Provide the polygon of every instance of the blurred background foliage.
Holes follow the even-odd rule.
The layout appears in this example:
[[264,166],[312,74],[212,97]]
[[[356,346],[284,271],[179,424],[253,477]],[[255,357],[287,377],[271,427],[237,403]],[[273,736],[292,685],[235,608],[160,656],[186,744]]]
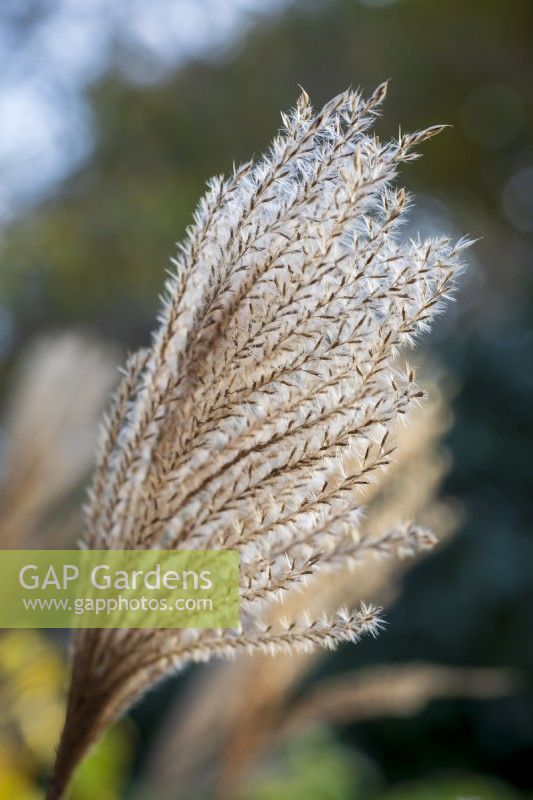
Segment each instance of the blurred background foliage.
[[[376,719],[294,742],[251,787],[250,800],[287,797],[433,800],[472,795],[486,800],[533,796],[533,697],[531,686],[533,659],[533,561],[531,467],[533,379],[533,284],[530,265],[533,236],[533,5],[530,0],[115,0],[112,7],[102,0],[6,0],[1,4],[0,149],[0,394],[6,396],[28,343],[39,334],[75,327],[126,350],[148,340],[172,244],[182,236],[207,177],[262,151],[279,124],[279,110],[293,104],[301,83],[317,105],[350,84],[370,89],[385,78],[392,78],[380,135],[443,121],[454,126],[424,148],[424,157],[401,176],[415,196],[412,230],[479,236],[459,299],[431,339],[432,356],[440,361],[453,401],[454,420],[446,440],[452,463],[444,488],[460,508],[463,522],[458,536],[405,577],[403,593],[388,612],[389,630],[377,641],[346,649],[320,666],[322,676],[365,664],[428,660],[451,665],[513,667],[523,677],[520,694],[489,700],[438,699],[406,719]],[[125,796],[143,769],[143,760],[169,699],[184,690],[187,679],[173,682],[149,696],[133,715],[135,727],[121,732],[116,743],[103,742],[101,766],[111,797]],[[41,775],[45,759],[36,729],[22,751],[13,735],[0,735],[0,798],[39,796],[29,775]],[[56,692],[58,643],[39,636],[41,678]],[[0,640],[0,668],[17,675],[16,656],[23,644],[18,637]],[[28,717],[49,721],[51,742],[57,715],[26,703]],[[90,369],[75,380],[90,383]]]

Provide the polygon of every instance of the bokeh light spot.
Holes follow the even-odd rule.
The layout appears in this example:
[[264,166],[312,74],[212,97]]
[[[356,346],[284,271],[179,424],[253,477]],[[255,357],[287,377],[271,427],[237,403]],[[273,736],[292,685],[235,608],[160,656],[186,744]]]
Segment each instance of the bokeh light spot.
[[533,232],[533,167],[528,167],[516,171],[509,179],[505,185],[502,194],[502,204],[504,212],[508,220],[518,229],[525,232]]
[[523,103],[518,93],[509,86],[497,84],[483,84],[475,89],[466,97],[461,110],[461,120],[465,132],[471,140],[482,147],[497,148],[507,145],[516,137],[522,128],[524,117]]

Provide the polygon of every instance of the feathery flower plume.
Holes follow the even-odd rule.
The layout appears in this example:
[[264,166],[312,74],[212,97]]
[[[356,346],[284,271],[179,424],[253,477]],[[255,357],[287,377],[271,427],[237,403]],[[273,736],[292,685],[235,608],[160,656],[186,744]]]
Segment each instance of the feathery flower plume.
[[[238,549],[240,553],[242,631],[87,630],[76,633],[67,715],[48,799],[61,798],[75,766],[100,733],[164,675],[193,661],[247,653],[305,652],[376,634],[381,625],[378,610],[366,605],[326,617],[291,620],[272,627],[264,622],[267,607],[321,570],[363,557],[365,546],[358,538],[362,491],[393,458],[395,426],[421,398],[411,368],[397,364],[398,348],[412,343],[427,327],[453,291],[466,239],[453,244],[448,238],[402,241],[397,234],[409,201],[405,190],[392,187],[400,163],[417,158],[413,148],[443,129],[439,125],[383,143],[369,131],[387,91],[384,83],[367,99],[354,90],[341,93],[315,114],[304,91],[293,111],[283,117],[284,127],[263,159],[240,166],[230,178],[214,177],[197,210],[168,281],[159,323],[150,348],[131,357],[105,428],[88,507],[87,546],[94,548]],[[404,537],[407,549],[416,533],[409,527],[396,529],[382,545],[383,554]]]
[[[21,360],[11,391],[7,398],[5,416],[2,420],[5,447],[0,448],[0,545],[2,549],[40,547],[58,548],[69,545],[79,533],[80,513],[70,500],[78,483],[85,478],[91,467],[99,417],[106,398],[113,385],[116,353],[73,332],[40,338],[32,344]],[[87,374],[92,375],[89,386],[84,380]]]
[[[327,651],[316,650],[311,653],[280,655],[269,659],[267,669],[263,656],[241,658],[230,664],[221,660],[199,673],[187,685],[186,698],[180,693],[159,729],[143,772],[143,781],[149,792],[164,795],[178,786],[185,797],[212,796],[218,799],[240,797],[255,773],[278,745],[281,730],[285,728],[294,711],[321,685],[311,679],[321,658],[327,658]],[[357,606],[363,598],[386,606],[399,594],[401,578],[410,565],[424,555],[431,541],[423,537],[419,542],[421,552],[405,551],[405,540],[399,538],[396,557],[388,550],[383,553],[383,539],[394,547],[394,524],[399,520],[420,519],[437,533],[439,540],[449,538],[457,522],[453,508],[438,494],[446,463],[440,448],[440,438],[449,425],[450,417],[447,398],[436,383],[428,383],[427,369],[424,379],[430,400],[412,414],[408,425],[398,430],[394,463],[380,478],[379,483],[365,490],[365,515],[361,525],[361,538],[368,545],[377,545],[369,551],[369,557],[349,561],[344,569],[336,569],[334,579],[326,572],[301,591],[284,594],[284,602],[268,609],[268,620],[273,623],[281,616],[298,616],[303,609],[312,615],[323,610],[330,612],[340,605]],[[365,681],[360,693],[367,691]]]

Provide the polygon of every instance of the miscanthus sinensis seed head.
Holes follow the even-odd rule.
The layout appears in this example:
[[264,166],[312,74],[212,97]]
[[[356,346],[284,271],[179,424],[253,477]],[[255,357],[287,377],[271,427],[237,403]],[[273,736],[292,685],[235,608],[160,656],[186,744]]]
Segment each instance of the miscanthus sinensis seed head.
[[370,131],[387,90],[384,83],[368,98],[350,89],[314,112],[304,91],[265,156],[210,181],[167,280],[158,327],[149,348],[131,356],[105,425],[87,512],[86,546],[96,548],[237,548],[241,556],[242,630],[230,633],[207,631],[92,631],[78,634],[67,723],[58,756],[56,785],[60,787],[90,741],[144,691],[170,670],[194,661],[246,652],[276,653],[334,646],[379,631],[379,611],[368,606],[319,619],[305,618],[272,628],[263,621],[270,604],[310,581],[319,570],[339,568],[398,550],[407,554],[431,544],[431,535],[411,525],[400,525],[378,542],[369,543],[358,535],[365,489],[393,459],[395,427],[422,398],[411,368],[398,359],[399,349],[413,344],[432,322],[454,290],[466,241],[405,239],[400,232],[410,201],[406,191],[393,185],[401,163],[418,157],[414,148],[443,129],[441,125],[383,142]]

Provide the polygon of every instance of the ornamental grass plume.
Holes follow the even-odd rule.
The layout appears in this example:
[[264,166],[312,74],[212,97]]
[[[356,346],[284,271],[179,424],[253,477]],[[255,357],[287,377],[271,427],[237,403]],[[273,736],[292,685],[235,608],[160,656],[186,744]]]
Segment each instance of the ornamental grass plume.
[[[102,731],[163,676],[192,662],[247,653],[305,652],[376,634],[381,626],[379,610],[370,605],[268,624],[268,607],[321,572],[357,562],[364,543],[360,538],[361,493],[393,459],[395,426],[421,398],[411,367],[399,364],[397,351],[425,331],[454,289],[466,240],[455,243],[446,238],[402,241],[397,233],[409,202],[405,191],[391,186],[400,163],[416,158],[414,148],[443,129],[437,126],[384,143],[368,132],[387,91],[384,83],[368,99],[351,90],[338,95],[315,114],[304,91],[266,156],[235,169],[232,177],[211,179],[167,282],[161,317],[151,347],[132,356],[106,423],[87,511],[86,546],[93,548],[238,549],[241,559],[241,629],[234,631],[194,630],[86,630],[75,633],[69,704],[47,800],[62,798],[75,766]],[[408,525],[404,530],[407,548],[414,529]]]
[[[2,419],[3,439],[0,451],[0,545],[1,549],[44,548],[58,548],[71,545],[79,534],[80,519],[79,502],[74,496],[86,478],[92,463],[94,442],[98,429],[98,421],[106,398],[113,385],[115,352],[74,332],[38,338],[25,353],[6,400],[6,412]],[[89,373],[92,380],[85,381]]]
[[[180,694],[159,728],[142,773],[148,791],[163,796],[171,795],[177,785],[183,797],[235,798],[245,794],[244,788],[279,745],[281,732],[287,729],[290,736],[293,730],[290,720],[294,711],[320,688],[312,677],[318,669],[318,660],[327,658],[327,652],[318,650],[311,653],[279,655],[265,662],[264,656],[240,657],[231,663],[219,661],[198,673],[187,685],[186,697]],[[451,422],[450,398],[442,391],[445,378],[428,382],[426,366],[424,382],[430,401],[414,411],[408,424],[397,431],[394,462],[374,485],[365,488],[365,515],[360,526],[360,533],[370,547],[358,549],[359,563],[356,567],[336,570],[334,582],[326,572],[305,588],[268,610],[268,621],[273,624],[277,618],[288,615],[293,618],[306,611],[312,615],[335,610],[340,605],[355,606],[364,599],[386,606],[399,595],[401,582],[406,570],[426,555],[430,541],[422,539],[423,551],[406,553],[403,540],[398,541],[397,553],[393,555],[394,545],[393,525],[400,520],[417,520],[432,530],[440,542],[453,534],[458,521],[454,506],[438,492],[448,463],[440,441]],[[357,689],[357,696],[363,696],[367,681]]]
[[433,699],[457,698],[485,699],[503,697],[513,693],[520,684],[519,676],[506,669],[462,667],[415,662],[406,664],[376,665],[359,670],[321,679],[303,699],[292,707],[279,732],[280,737],[292,735],[314,724],[344,724],[387,717],[409,717],[418,713]]

